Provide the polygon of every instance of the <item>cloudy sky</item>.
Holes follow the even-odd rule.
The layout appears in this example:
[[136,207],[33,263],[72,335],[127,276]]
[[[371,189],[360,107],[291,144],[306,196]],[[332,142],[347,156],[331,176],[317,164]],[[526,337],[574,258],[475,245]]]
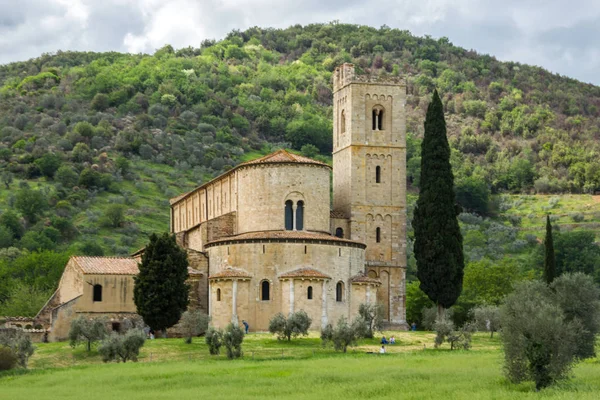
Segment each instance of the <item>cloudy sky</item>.
[[252,26],[277,27],[335,20],[378,27],[385,24],[393,28],[407,29],[417,35],[446,36],[456,45],[493,55],[502,60],[533,64],[587,82],[600,84],[600,17],[600,0],[389,0],[385,1],[349,0],[0,0],[0,64],[27,59],[58,50],[76,50],[150,52],[168,43],[175,47],[198,46],[204,38],[220,38],[233,29],[244,29]]

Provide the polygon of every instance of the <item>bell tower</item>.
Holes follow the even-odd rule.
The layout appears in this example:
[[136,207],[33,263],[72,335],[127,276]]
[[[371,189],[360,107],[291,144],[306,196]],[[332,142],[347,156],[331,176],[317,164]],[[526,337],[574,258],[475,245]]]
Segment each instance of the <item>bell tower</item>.
[[333,79],[334,112],[333,135],[333,166],[334,210],[337,215],[343,214],[348,222],[344,237],[367,244],[365,273],[380,280],[382,284],[378,290],[377,302],[384,305],[386,319],[393,328],[407,328],[405,306],[406,232],[406,122],[405,113],[406,87],[403,80],[396,77],[384,78],[355,75],[354,65],[345,63],[335,69]]

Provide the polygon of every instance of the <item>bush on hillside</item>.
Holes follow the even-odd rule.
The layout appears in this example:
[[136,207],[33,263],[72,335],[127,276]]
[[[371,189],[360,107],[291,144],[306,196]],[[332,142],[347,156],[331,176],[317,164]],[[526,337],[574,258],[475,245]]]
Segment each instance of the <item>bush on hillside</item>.
[[35,349],[30,337],[20,329],[13,329],[9,328],[7,329],[0,329],[0,345],[9,348],[16,357],[18,365],[23,368],[27,368],[28,362]]
[[68,336],[70,341],[70,346],[74,347],[85,342],[87,351],[90,352],[93,344],[105,338],[108,333],[107,327],[106,326],[107,322],[105,318],[87,318],[81,315],[72,320]]
[[209,349],[210,355],[220,355],[220,349],[223,344],[223,332],[220,330],[213,327],[209,327],[206,332],[205,337],[205,341]]
[[137,361],[140,349],[145,344],[146,336],[142,330],[136,329],[132,329],[123,335],[113,332],[106,338],[102,341],[98,350],[104,362],[114,361],[126,363],[128,360]]
[[223,344],[225,345],[227,352],[227,357],[230,359],[240,358],[243,354],[242,348],[242,344],[244,339],[244,331],[238,326],[230,323],[226,328],[222,335],[223,339]]

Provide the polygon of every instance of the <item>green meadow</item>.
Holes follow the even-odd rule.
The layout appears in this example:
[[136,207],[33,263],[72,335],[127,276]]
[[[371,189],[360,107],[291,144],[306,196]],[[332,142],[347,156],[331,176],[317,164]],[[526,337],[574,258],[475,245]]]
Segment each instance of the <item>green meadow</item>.
[[16,371],[0,375],[0,399],[26,399],[33,398],[56,399],[190,399],[205,398],[218,399],[241,398],[320,398],[328,399],[373,398],[416,399],[527,399],[531,398],[558,399],[597,399],[600,392],[600,362],[597,358],[579,364],[572,370],[572,379],[538,393],[530,383],[512,385],[502,376],[502,355],[497,338],[491,339],[485,334],[475,334],[472,351],[449,351],[446,344],[437,350],[432,349],[433,334],[420,332],[396,333],[398,344],[388,346],[387,354],[378,354],[378,339],[364,340],[345,354],[322,348],[316,335],[280,343],[269,334],[250,334],[244,341],[244,359],[230,361],[223,356],[211,357],[201,338],[190,345],[184,344],[182,339],[158,339],[146,342],[138,363],[103,364],[95,351],[88,355],[82,348],[71,349],[67,343],[38,344],[36,353],[31,360],[29,371]]

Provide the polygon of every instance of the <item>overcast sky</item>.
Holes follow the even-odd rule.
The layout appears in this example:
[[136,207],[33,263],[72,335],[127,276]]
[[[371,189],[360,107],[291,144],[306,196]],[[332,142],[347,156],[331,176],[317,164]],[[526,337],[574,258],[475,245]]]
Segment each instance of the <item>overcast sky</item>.
[[516,61],[541,66],[549,70],[587,82],[600,84],[600,0],[396,0],[378,1],[356,0],[0,0],[0,64],[27,59],[58,50],[76,50],[142,52],[150,53],[166,44],[179,48],[191,45],[197,47],[204,38],[220,39],[231,30],[254,26],[283,28],[298,23],[303,24],[336,20],[379,27],[384,24],[393,28],[406,29],[417,35],[446,36],[456,45],[493,55],[503,61]]

